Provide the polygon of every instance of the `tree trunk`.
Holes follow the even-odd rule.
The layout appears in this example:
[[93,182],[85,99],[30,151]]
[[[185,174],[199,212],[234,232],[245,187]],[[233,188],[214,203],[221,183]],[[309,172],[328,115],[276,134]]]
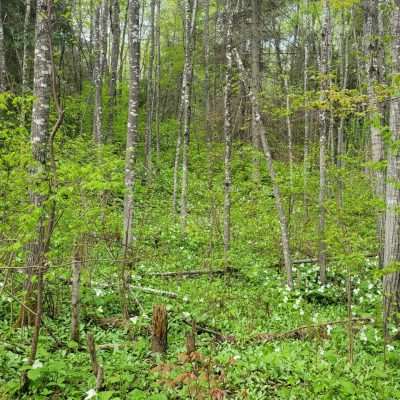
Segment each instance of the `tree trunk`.
[[187,201],[188,191],[188,170],[189,154],[190,132],[191,106],[191,95],[193,70],[192,57],[194,41],[194,34],[197,9],[197,0],[193,0],[192,6],[190,0],[185,0],[185,58],[183,76],[182,101],[182,128],[183,138],[182,161],[182,179],[180,213],[182,229],[186,228],[188,209]]
[[0,0],[0,92],[2,92],[6,90],[6,68],[5,57],[4,36],[3,19],[1,3],[4,0]]
[[93,138],[96,144],[99,144],[103,142],[102,132],[102,63],[101,36],[100,31],[101,9],[99,5],[95,10],[94,27],[94,59],[93,78],[95,93],[94,109],[93,120]]
[[293,287],[292,270],[292,265],[290,251],[288,231],[287,220],[284,209],[279,187],[277,181],[271,152],[265,131],[265,128],[263,124],[260,110],[256,96],[252,91],[251,86],[248,85],[249,80],[248,79],[241,59],[237,49],[233,49],[233,51],[239,71],[240,77],[244,85],[248,87],[248,95],[256,113],[256,120],[259,126],[260,138],[262,147],[265,157],[267,166],[272,183],[274,196],[280,224],[281,233],[281,237],[287,281],[288,287]]
[[108,140],[111,141],[114,136],[114,115],[116,111],[117,82],[118,68],[119,51],[120,43],[120,13],[119,0],[111,0],[111,24],[112,38],[111,61],[111,73],[109,83],[109,111],[108,126],[109,124],[108,133]]
[[[384,258],[384,266],[389,268],[396,266],[397,271],[386,274],[383,279],[385,335],[387,335],[387,326],[391,319],[396,316],[400,308],[400,273],[396,264],[400,262],[400,217],[399,213],[400,201],[400,190],[398,184],[400,180],[400,154],[398,145],[392,145],[399,142],[400,138],[400,100],[398,96],[394,95],[390,103],[390,125],[392,146],[389,146],[387,180],[386,201],[385,235]],[[393,37],[392,54],[393,75],[396,77],[400,72],[400,1],[396,0],[392,16],[392,33]]]
[[156,0],[155,37],[155,45],[157,53],[156,61],[155,82],[155,97],[154,101],[155,125],[156,147],[157,164],[159,167],[160,161],[160,112],[161,98],[160,100],[161,92],[161,42],[160,29],[161,19],[160,6],[161,0]]
[[71,298],[71,340],[79,342],[80,337],[79,328],[80,322],[79,318],[80,314],[80,277],[81,273],[82,257],[81,244],[77,243],[74,247],[73,253],[72,264],[72,275]]
[[167,311],[165,305],[154,305],[153,308],[152,331],[152,352],[159,353],[165,353],[167,349],[167,340],[168,326]]
[[29,90],[29,50],[29,32],[31,13],[31,4],[32,0],[26,0],[25,7],[24,29],[23,52],[22,80],[22,92],[25,93]]
[[153,134],[152,131],[154,100],[154,81],[153,72],[155,48],[155,31],[154,27],[155,23],[155,0],[150,0],[150,36],[149,40],[150,42],[149,57],[147,73],[147,83],[146,106],[146,113],[147,113],[145,133],[145,168],[147,181],[150,181],[152,172],[152,138]]
[[231,104],[232,90],[232,9],[231,0],[226,0],[225,7],[225,15],[227,19],[225,26],[226,31],[226,35],[225,39],[226,43],[225,55],[226,61],[225,82],[224,105],[224,130],[225,146],[224,167],[225,171],[224,188],[224,260],[225,268],[229,268],[229,256],[231,236],[231,220],[230,216],[231,212],[231,195],[232,175],[231,168],[232,146],[232,108]]
[[[140,55],[139,18],[139,0],[130,0],[129,9],[129,38],[128,42],[129,52],[129,100],[126,149],[125,170],[125,184],[124,207],[123,221],[124,227],[123,237],[124,257],[127,258],[129,248],[133,240],[133,223],[134,201],[135,165],[138,128],[139,100]],[[128,285],[126,273],[126,263],[124,262],[122,268],[121,297],[123,313],[127,318],[127,289]]]
[[[372,161],[377,164],[381,163],[384,159],[384,146],[383,139],[381,135],[382,119],[382,111],[377,99],[376,86],[379,83],[381,74],[379,62],[380,49],[383,45],[382,40],[379,36],[379,8],[376,0],[365,0],[366,14],[366,21],[365,32],[367,61],[366,65],[367,77],[368,106],[371,142],[371,153]],[[380,201],[384,202],[385,198],[385,174],[381,165],[374,169],[374,175],[375,195]],[[384,225],[384,213],[380,211],[377,218],[377,234],[379,246],[380,265],[382,265],[383,259]]]
[[[251,75],[252,89],[253,93],[259,93],[260,89],[260,41],[259,26],[260,4],[260,0],[251,0]],[[258,124],[256,120],[256,113],[253,104],[251,107],[251,136],[254,149],[253,164],[253,178],[256,183],[260,183],[260,169],[258,153],[260,142],[260,134],[258,131]]]
[[328,122],[327,94],[330,86],[329,71],[330,37],[331,36],[329,0],[324,0],[323,5],[323,20],[321,40],[321,49],[320,72],[321,77],[320,98],[320,109],[319,113],[320,133],[320,179],[319,202],[319,228],[318,232],[319,238],[319,254],[320,280],[322,284],[325,284],[327,279],[326,272],[326,245],[325,238],[326,212],[325,208],[326,194],[326,145],[328,129],[329,129]]

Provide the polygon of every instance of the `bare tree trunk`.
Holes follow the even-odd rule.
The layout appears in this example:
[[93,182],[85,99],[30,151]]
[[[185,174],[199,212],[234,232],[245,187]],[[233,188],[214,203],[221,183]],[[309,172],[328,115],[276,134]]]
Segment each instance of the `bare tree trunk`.
[[[390,268],[400,261],[400,217],[399,213],[400,201],[400,190],[398,184],[400,180],[400,154],[398,146],[389,146],[387,180],[386,201],[385,235],[384,258],[384,266]],[[397,269],[397,271],[386,274],[383,280],[384,296],[384,312],[385,336],[387,336],[387,328],[391,318],[395,317],[400,308],[400,273]],[[396,0],[392,16],[392,33],[393,37],[392,50],[392,55],[393,75],[396,77],[400,72],[400,1]],[[390,126],[392,137],[392,144],[397,143],[400,139],[400,100],[398,96],[394,95],[390,103]]]
[[160,164],[160,111],[161,81],[161,40],[160,29],[161,21],[160,6],[161,0],[155,0],[156,2],[155,34],[155,45],[157,54],[156,57],[155,85],[155,103],[154,107],[155,117],[155,125],[156,147],[157,164]]
[[118,93],[120,96],[122,92],[123,70],[125,60],[124,55],[125,42],[127,27],[128,22],[129,18],[128,14],[129,4],[130,0],[127,0],[124,22],[121,40],[121,44],[119,54],[120,57],[118,75]]
[[111,61],[111,72],[109,84],[109,101],[108,136],[108,140],[112,140],[113,136],[114,124],[114,115],[116,111],[117,82],[118,68],[119,51],[120,43],[120,13],[119,0],[111,0],[111,24],[112,38]]
[[152,168],[152,138],[153,134],[152,129],[154,106],[154,81],[153,72],[155,48],[155,31],[154,27],[155,23],[155,0],[150,0],[150,34],[149,42],[150,40],[149,58],[147,72],[147,80],[146,109],[147,115],[145,133],[145,165],[146,177],[149,182],[151,180]]
[[101,15],[100,20],[100,40],[101,46],[100,44],[101,52],[101,73],[103,77],[108,75],[108,62],[107,57],[108,51],[108,30],[109,8],[109,0],[102,0],[100,15]]
[[[129,38],[128,42],[129,50],[129,100],[126,149],[125,172],[124,218],[123,216],[124,229],[123,236],[124,258],[126,259],[128,255],[128,251],[133,241],[133,224],[134,200],[135,167],[138,127],[139,101],[140,54],[139,19],[139,0],[130,0],[129,11]],[[121,274],[121,298],[123,313],[126,318],[128,313],[127,306],[127,289],[128,285],[126,273],[126,264],[124,261]]]
[[[382,111],[377,99],[376,86],[380,80],[380,66],[378,63],[382,45],[382,38],[379,38],[379,12],[378,5],[376,0],[365,0],[366,14],[366,20],[365,33],[367,61],[366,65],[367,75],[367,84],[369,116],[371,143],[371,153],[372,161],[377,164],[384,160],[384,146],[383,139],[381,135],[382,117]],[[384,202],[385,198],[385,174],[381,166],[375,169],[374,174],[375,194],[378,199]],[[379,246],[380,265],[382,265],[383,259],[384,225],[384,212],[379,212],[377,219],[377,234]]]
[[22,88],[23,94],[27,92],[29,88],[29,30],[31,14],[31,4],[32,0],[26,0],[25,7],[24,29],[23,50],[23,55],[22,78]]
[[[259,24],[260,4],[259,0],[251,0],[251,66],[252,88],[253,93],[258,93],[260,90],[260,68],[259,64],[260,60],[260,43]],[[258,124],[256,120],[256,115],[254,105],[251,105],[251,136],[254,149],[253,164],[253,178],[256,183],[260,183],[260,169],[258,153],[260,142],[260,134],[258,131]]]
[[167,349],[168,341],[167,342],[168,328],[168,324],[167,311],[165,305],[157,304],[153,306],[152,331],[152,351],[156,353],[165,353]]
[[225,83],[224,104],[224,129],[225,147],[224,166],[225,170],[224,189],[224,260],[225,268],[229,268],[229,257],[231,237],[231,195],[232,175],[231,168],[232,146],[232,108],[231,104],[232,90],[232,9],[231,0],[226,0],[225,7],[225,15],[227,20],[225,25],[226,33],[225,39],[226,43],[225,55],[226,61]]
[[281,237],[284,259],[285,268],[287,279],[287,284],[289,287],[293,287],[292,269],[292,265],[290,251],[288,231],[287,220],[284,209],[279,187],[277,181],[271,152],[265,131],[265,128],[263,124],[260,110],[256,96],[253,92],[248,79],[240,56],[236,48],[233,51],[239,71],[240,77],[244,85],[248,87],[248,92],[251,103],[255,106],[254,109],[256,113],[256,120],[259,126],[260,138],[273,188],[274,197],[279,219],[281,232]]
[[310,116],[308,100],[308,80],[309,58],[309,17],[308,0],[304,0],[304,15],[303,19],[304,29],[304,74],[303,76],[304,102],[304,163],[303,170],[304,182],[303,186],[304,190],[304,199],[303,201],[304,205],[305,217],[308,218],[308,201],[307,197],[308,185],[309,163],[309,152],[310,130]]
[[187,220],[188,208],[187,202],[188,188],[188,169],[189,153],[190,131],[191,107],[191,95],[193,68],[192,59],[194,40],[194,34],[197,9],[197,0],[193,0],[192,6],[190,0],[185,0],[185,59],[183,76],[182,101],[183,142],[182,157],[182,179],[180,213],[182,228],[185,229]]
[[94,59],[93,78],[95,93],[94,111],[93,118],[93,138],[96,144],[101,144],[103,139],[102,134],[102,65],[102,55],[101,44],[100,25],[101,9],[99,5],[95,10],[94,27]]
[[330,31],[330,15],[329,0],[324,0],[323,5],[323,20],[321,40],[321,51],[320,70],[321,80],[320,99],[321,109],[319,113],[320,133],[320,179],[319,202],[319,254],[320,280],[322,284],[325,284],[327,279],[326,272],[326,244],[325,239],[326,212],[325,208],[326,194],[326,145],[328,128],[328,119],[327,121],[328,112],[326,104],[327,100],[327,94],[330,85],[329,78]]
[[4,36],[3,19],[1,3],[2,0],[0,0],[0,92],[2,92],[6,90],[6,68],[5,57]]
[[[290,104],[288,75],[290,70],[288,67],[288,73],[285,75],[284,82],[286,93],[286,118],[288,137],[288,141],[289,163],[289,171],[290,187],[291,193],[293,189],[293,147],[292,128],[290,116],[291,111]],[[290,197],[292,197],[292,194],[291,195]]]
[[72,275],[71,298],[71,340],[79,342],[80,337],[79,328],[80,322],[79,318],[80,312],[80,280],[82,259],[81,243],[76,243],[73,250],[72,267]]
[[[37,15],[35,31],[35,46],[33,91],[34,101],[32,111],[31,140],[34,164],[31,170],[32,179],[35,187],[39,186],[47,169],[49,149],[49,132],[48,128],[50,104],[50,88],[52,65],[51,66],[50,34],[49,30],[51,17],[51,0],[37,0]],[[44,286],[43,270],[45,263],[45,253],[47,248],[45,224],[45,216],[40,216],[37,224],[34,238],[28,245],[28,279],[25,299],[29,299],[33,290],[32,276],[35,272],[37,276],[35,285],[36,289],[36,307],[35,320],[32,338],[31,353],[28,359],[28,364],[32,365],[36,358],[41,323]],[[33,189],[30,193],[31,202],[35,210],[41,211],[47,196],[43,193],[39,193]],[[19,319],[20,327],[25,324],[26,309],[21,305]],[[22,382],[23,388],[28,383],[27,376],[24,372]]]

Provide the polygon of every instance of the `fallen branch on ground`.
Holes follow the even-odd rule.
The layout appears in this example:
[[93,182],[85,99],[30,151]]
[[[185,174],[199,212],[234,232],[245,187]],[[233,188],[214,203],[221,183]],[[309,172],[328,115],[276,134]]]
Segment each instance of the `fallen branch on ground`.
[[[300,339],[309,336],[317,336],[326,335],[327,326],[343,325],[349,322],[348,318],[343,320],[332,321],[319,324],[307,325],[301,326],[286,332],[280,333],[264,333],[258,334],[249,340],[251,342],[268,342],[277,340],[288,339]],[[370,317],[357,317],[352,319],[352,323],[370,323],[374,321],[374,319]]]
[[[218,340],[216,341],[225,342],[229,342],[233,343],[237,341],[233,335],[225,335],[220,331],[215,328],[212,328],[199,323],[195,322],[195,328],[196,332],[205,333],[207,333],[213,336]],[[190,326],[193,326],[193,321],[185,320],[187,319],[182,319],[182,321],[186,324]]]
[[179,296],[177,293],[173,292],[166,291],[152,288],[148,287],[136,286],[130,286],[131,289],[141,291],[145,293],[158,295],[161,296],[172,298],[178,298]]
[[174,277],[195,277],[203,275],[220,275],[237,273],[239,271],[234,268],[226,268],[228,269],[210,270],[201,270],[183,271],[179,271],[157,272],[149,272],[140,275],[144,276],[167,277],[165,278]]

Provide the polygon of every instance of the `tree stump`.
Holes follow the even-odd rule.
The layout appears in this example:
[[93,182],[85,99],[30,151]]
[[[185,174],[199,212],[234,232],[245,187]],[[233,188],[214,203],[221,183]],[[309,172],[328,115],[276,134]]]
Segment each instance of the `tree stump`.
[[195,323],[196,322],[192,321],[192,329],[186,336],[186,349],[187,355],[189,355],[196,351],[196,339],[195,341],[196,335],[196,328]]
[[168,324],[167,313],[165,305],[154,305],[153,308],[152,331],[152,351],[156,353],[165,353],[167,349],[167,334]]

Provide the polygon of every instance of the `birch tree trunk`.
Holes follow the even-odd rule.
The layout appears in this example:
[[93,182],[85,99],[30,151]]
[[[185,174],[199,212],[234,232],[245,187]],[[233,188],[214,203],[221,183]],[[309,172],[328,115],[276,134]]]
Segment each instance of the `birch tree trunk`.
[[[366,9],[366,21],[365,32],[367,63],[366,62],[367,80],[368,106],[371,144],[371,153],[372,161],[377,164],[381,163],[384,159],[384,146],[383,139],[380,132],[382,124],[382,111],[378,103],[376,87],[380,80],[380,66],[378,65],[379,55],[381,51],[382,44],[382,40],[379,36],[379,12],[378,5],[376,0],[366,0],[364,6]],[[385,174],[381,165],[374,169],[374,176],[375,194],[377,198],[383,202],[385,201]],[[377,219],[377,234],[379,246],[380,265],[382,265],[384,235],[384,212],[379,212]]]
[[304,14],[303,18],[304,32],[304,64],[303,79],[304,101],[304,158],[303,171],[304,181],[303,186],[304,190],[304,196],[303,200],[306,220],[308,217],[308,201],[307,197],[308,185],[309,161],[309,151],[310,129],[310,115],[308,101],[308,79],[309,57],[309,17],[308,0],[304,0]]
[[130,0],[127,0],[126,8],[125,12],[124,23],[122,33],[120,49],[119,54],[120,62],[119,60],[118,81],[118,94],[120,95],[122,94],[122,90],[123,72],[125,60],[125,51],[124,53],[125,46],[125,42],[127,27],[129,17],[128,13]]
[[32,0],[26,0],[25,5],[24,31],[23,48],[23,55],[22,78],[22,88],[23,94],[27,92],[29,88],[29,32],[31,13],[31,4]]
[[321,42],[320,78],[321,82],[320,93],[320,110],[319,114],[320,134],[320,178],[319,201],[319,227],[318,231],[319,239],[319,254],[318,258],[320,270],[320,283],[325,284],[327,279],[326,272],[326,247],[325,238],[326,212],[325,208],[326,194],[326,148],[327,134],[329,129],[328,122],[327,94],[330,86],[329,71],[330,37],[330,15],[329,0],[324,0],[323,5],[323,14]]
[[155,29],[155,45],[157,53],[156,60],[155,83],[155,103],[154,107],[155,117],[155,126],[156,144],[156,148],[157,164],[160,165],[160,112],[161,98],[160,100],[161,92],[161,36],[160,32],[161,26],[161,12],[160,8],[161,4],[161,0],[156,0],[156,6]]
[[6,90],[6,70],[5,57],[4,36],[3,17],[1,4],[3,0],[0,0],[0,92],[2,92]]
[[[399,187],[400,175],[400,157],[399,146],[394,144],[399,142],[400,138],[400,98],[396,92],[390,102],[390,123],[392,146],[389,146],[386,197],[385,239],[384,254],[384,266],[389,268],[396,266],[397,271],[386,274],[383,279],[385,335],[387,335],[387,326],[390,321],[400,309],[400,273],[398,269],[398,264],[400,260],[400,217],[399,213],[400,201],[400,191]],[[396,0],[392,16],[392,33],[393,37],[392,50],[392,59],[393,71],[394,77],[400,73],[400,1]]]
[[93,78],[95,93],[94,109],[93,118],[93,138],[96,144],[101,144],[103,139],[102,132],[102,62],[101,38],[100,29],[101,9],[99,5],[95,10],[94,27],[94,59]]
[[154,64],[155,44],[155,31],[154,27],[155,23],[155,0],[150,0],[150,33],[149,42],[150,40],[149,58],[147,72],[147,83],[146,106],[147,118],[146,118],[145,141],[145,165],[146,177],[148,181],[151,180],[152,160],[152,135],[153,137],[152,126],[153,120],[154,92],[153,88],[154,84],[153,68]]
[[263,124],[260,110],[256,96],[252,91],[251,84],[249,85],[250,80],[246,77],[246,72],[239,54],[235,47],[233,51],[239,71],[240,77],[243,83],[248,89],[248,93],[251,103],[253,104],[256,115],[256,122],[258,123],[260,135],[261,143],[272,184],[276,207],[277,209],[281,233],[281,240],[282,244],[287,283],[288,287],[293,287],[292,268],[289,240],[287,220],[283,205],[279,187],[277,181],[270,147],[266,135],[265,128]]
[[191,104],[191,95],[193,70],[192,57],[194,41],[194,34],[197,9],[197,0],[193,0],[192,5],[190,0],[185,0],[184,4],[185,10],[185,58],[183,76],[182,101],[182,127],[183,138],[182,161],[182,178],[180,214],[182,229],[186,228],[188,209],[187,201],[188,191],[188,168],[189,154],[190,132]]
[[111,71],[109,83],[109,107],[108,130],[108,140],[112,140],[114,133],[114,115],[116,111],[117,82],[118,74],[118,61],[119,57],[120,37],[120,13],[119,0],[111,0],[111,24],[112,38],[111,61]]
[[229,268],[229,258],[231,235],[231,194],[232,176],[231,167],[232,145],[232,108],[231,104],[232,90],[232,9],[231,0],[226,0],[225,5],[225,13],[227,20],[225,25],[226,33],[225,39],[226,43],[225,55],[226,61],[225,83],[224,104],[224,132],[225,144],[224,167],[225,171],[224,186],[224,260],[225,268]]
[[[129,61],[129,95],[128,118],[125,166],[125,184],[124,207],[123,221],[124,227],[123,238],[124,255],[125,260],[133,240],[133,230],[134,196],[133,194],[135,181],[135,165],[138,129],[139,99],[140,56],[139,17],[139,0],[130,0],[129,7],[129,31],[128,35]],[[126,318],[128,313],[127,306],[127,288],[126,263],[123,263],[122,273],[121,296],[123,314]]]
[[[251,66],[252,88],[253,93],[258,93],[260,89],[260,68],[259,64],[260,60],[260,46],[259,21],[260,5],[259,0],[251,0]],[[260,167],[259,163],[258,152],[260,141],[260,134],[258,131],[258,124],[256,120],[256,113],[253,105],[251,105],[251,131],[252,143],[254,148],[253,165],[253,178],[256,183],[260,183]]]

